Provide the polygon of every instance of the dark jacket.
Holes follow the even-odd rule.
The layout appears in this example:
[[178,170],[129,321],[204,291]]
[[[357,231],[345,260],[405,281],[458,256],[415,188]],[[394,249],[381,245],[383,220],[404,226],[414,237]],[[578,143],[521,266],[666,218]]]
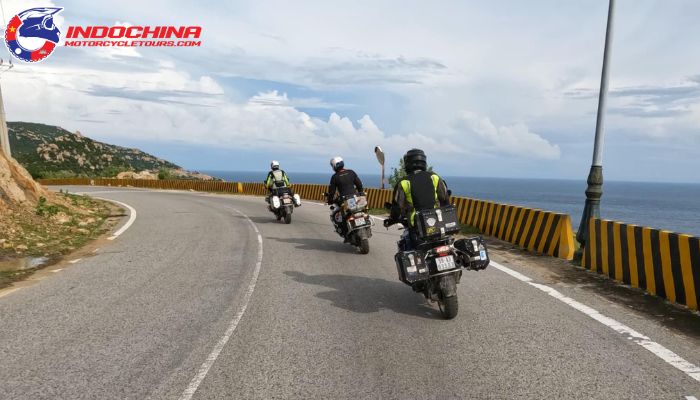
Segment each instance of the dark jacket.
[[426,171],[418,171],[407,176],[394,187],[393,198],[390,220],[398,220],[401,218],[408,218],[411,225],[413,225],[413,216],[416,211],[438,208],[444,206],[449,205],[449,195],[447,186],[444,180],[434,173]]
[[363,191],[363,185],[357,174],[353,170],[347,169],[342,169],[335,173],[331,178],[328,191],[328,198],[327,200],[328,204],[332,204],[335,198],[336,190],[341,198],[342,197],[349,196]]

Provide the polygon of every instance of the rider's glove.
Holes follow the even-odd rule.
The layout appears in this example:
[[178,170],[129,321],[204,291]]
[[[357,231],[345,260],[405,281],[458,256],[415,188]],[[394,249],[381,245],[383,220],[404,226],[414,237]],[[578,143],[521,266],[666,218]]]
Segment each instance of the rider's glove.
[[389,219],[385,219],[383,222],[384,227],[388,228],[389,227],[394,223]]

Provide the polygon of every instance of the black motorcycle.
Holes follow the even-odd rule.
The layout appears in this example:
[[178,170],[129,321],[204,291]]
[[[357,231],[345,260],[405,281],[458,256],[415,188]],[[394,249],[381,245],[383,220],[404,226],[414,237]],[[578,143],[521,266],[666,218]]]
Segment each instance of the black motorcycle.
[[[398,252],[394,255],[400,281],[412,287],[415,292],[422,293],[429,301],[437,302],[441,313],[447,319],[453,319],[458,313],[457,285],[460,281],[463,269],[472,270],[483,270],[489,265],[488,253],[483,238],[479,236],[455,240],[454,236],[460,229],[455,209],[452,205],[439,208],[416,212],[414,217],[415,229],[405,229],[398,243]],[[406,227],[410,226],[407,219],[400,220],[388,220],[383,224],[387,227],[399,223]],[[386,208],[390,209],[392,204],[386,203]]]
[[284,224],[290,224],[292,219],[292,214],[295,207],[301,206],[300,196],[297,194],[292,194],[291,188],[283,187],[273,189],[272,193],[269,195],[267,200],[268,204],[268,208],[276,217],[277,221],[284,220]]
[[[345,242],[357,247],[361,254],[368,254],[370,249],[369,246],[369,238],[372,236],[371,227],[374,223],[367,210],[368,204],[365,193],[359,193],[354,195],[337,198],[330,207],[331,212],[330,217],[336,232],[343,238]],[[326,198],[329,196],[325,193]]]

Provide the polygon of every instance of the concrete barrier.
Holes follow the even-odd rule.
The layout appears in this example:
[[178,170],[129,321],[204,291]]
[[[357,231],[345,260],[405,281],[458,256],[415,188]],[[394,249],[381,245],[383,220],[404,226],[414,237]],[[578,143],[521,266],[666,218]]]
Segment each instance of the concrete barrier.
[[535,252],[569,260],[573,259],[574,249],[574,238],[569,215],[547,211],[462,197],[453,197],[452,201],[457,208],[459,218],[461,223],[475,227],[485,234],[515,244],[522,248]]
[[700,301],[700,239],[692,236],[612,221],[592,218],[589,222],[589,233],[583,259],[583,266],[589,269],[653,294],[696,310]]
[[[517,245],[522,248],[535,252],[569,260],[573,259],[574,243],[570,215],[462,197],[452,197],[451,202],[456,206],[461,224],[477,227],[483,233]],[[60,185],[80,185],[125,186],[162,189],[174,189],[232,193],[264,196],[268,193],[263,183],[222,182],[218,181],[106,179],[74,178],[69,179],[39,180],[41,184]],[[293,190],[306,200],[325,201],[323,194],[328,190],[328,185],[312,184],[292,184]],[[385,202],[390,202],[392,198],[392,190],[367,188],[366,192],[370,208],[383,208]]]

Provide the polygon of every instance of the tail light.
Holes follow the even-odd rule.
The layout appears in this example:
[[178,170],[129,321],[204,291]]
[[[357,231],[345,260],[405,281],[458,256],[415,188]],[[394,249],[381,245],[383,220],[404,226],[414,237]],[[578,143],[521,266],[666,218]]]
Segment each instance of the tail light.
[[444,256],[450,253],[450,247],[448,246],[441,246],[434,248],[434,250],[440,256]]

